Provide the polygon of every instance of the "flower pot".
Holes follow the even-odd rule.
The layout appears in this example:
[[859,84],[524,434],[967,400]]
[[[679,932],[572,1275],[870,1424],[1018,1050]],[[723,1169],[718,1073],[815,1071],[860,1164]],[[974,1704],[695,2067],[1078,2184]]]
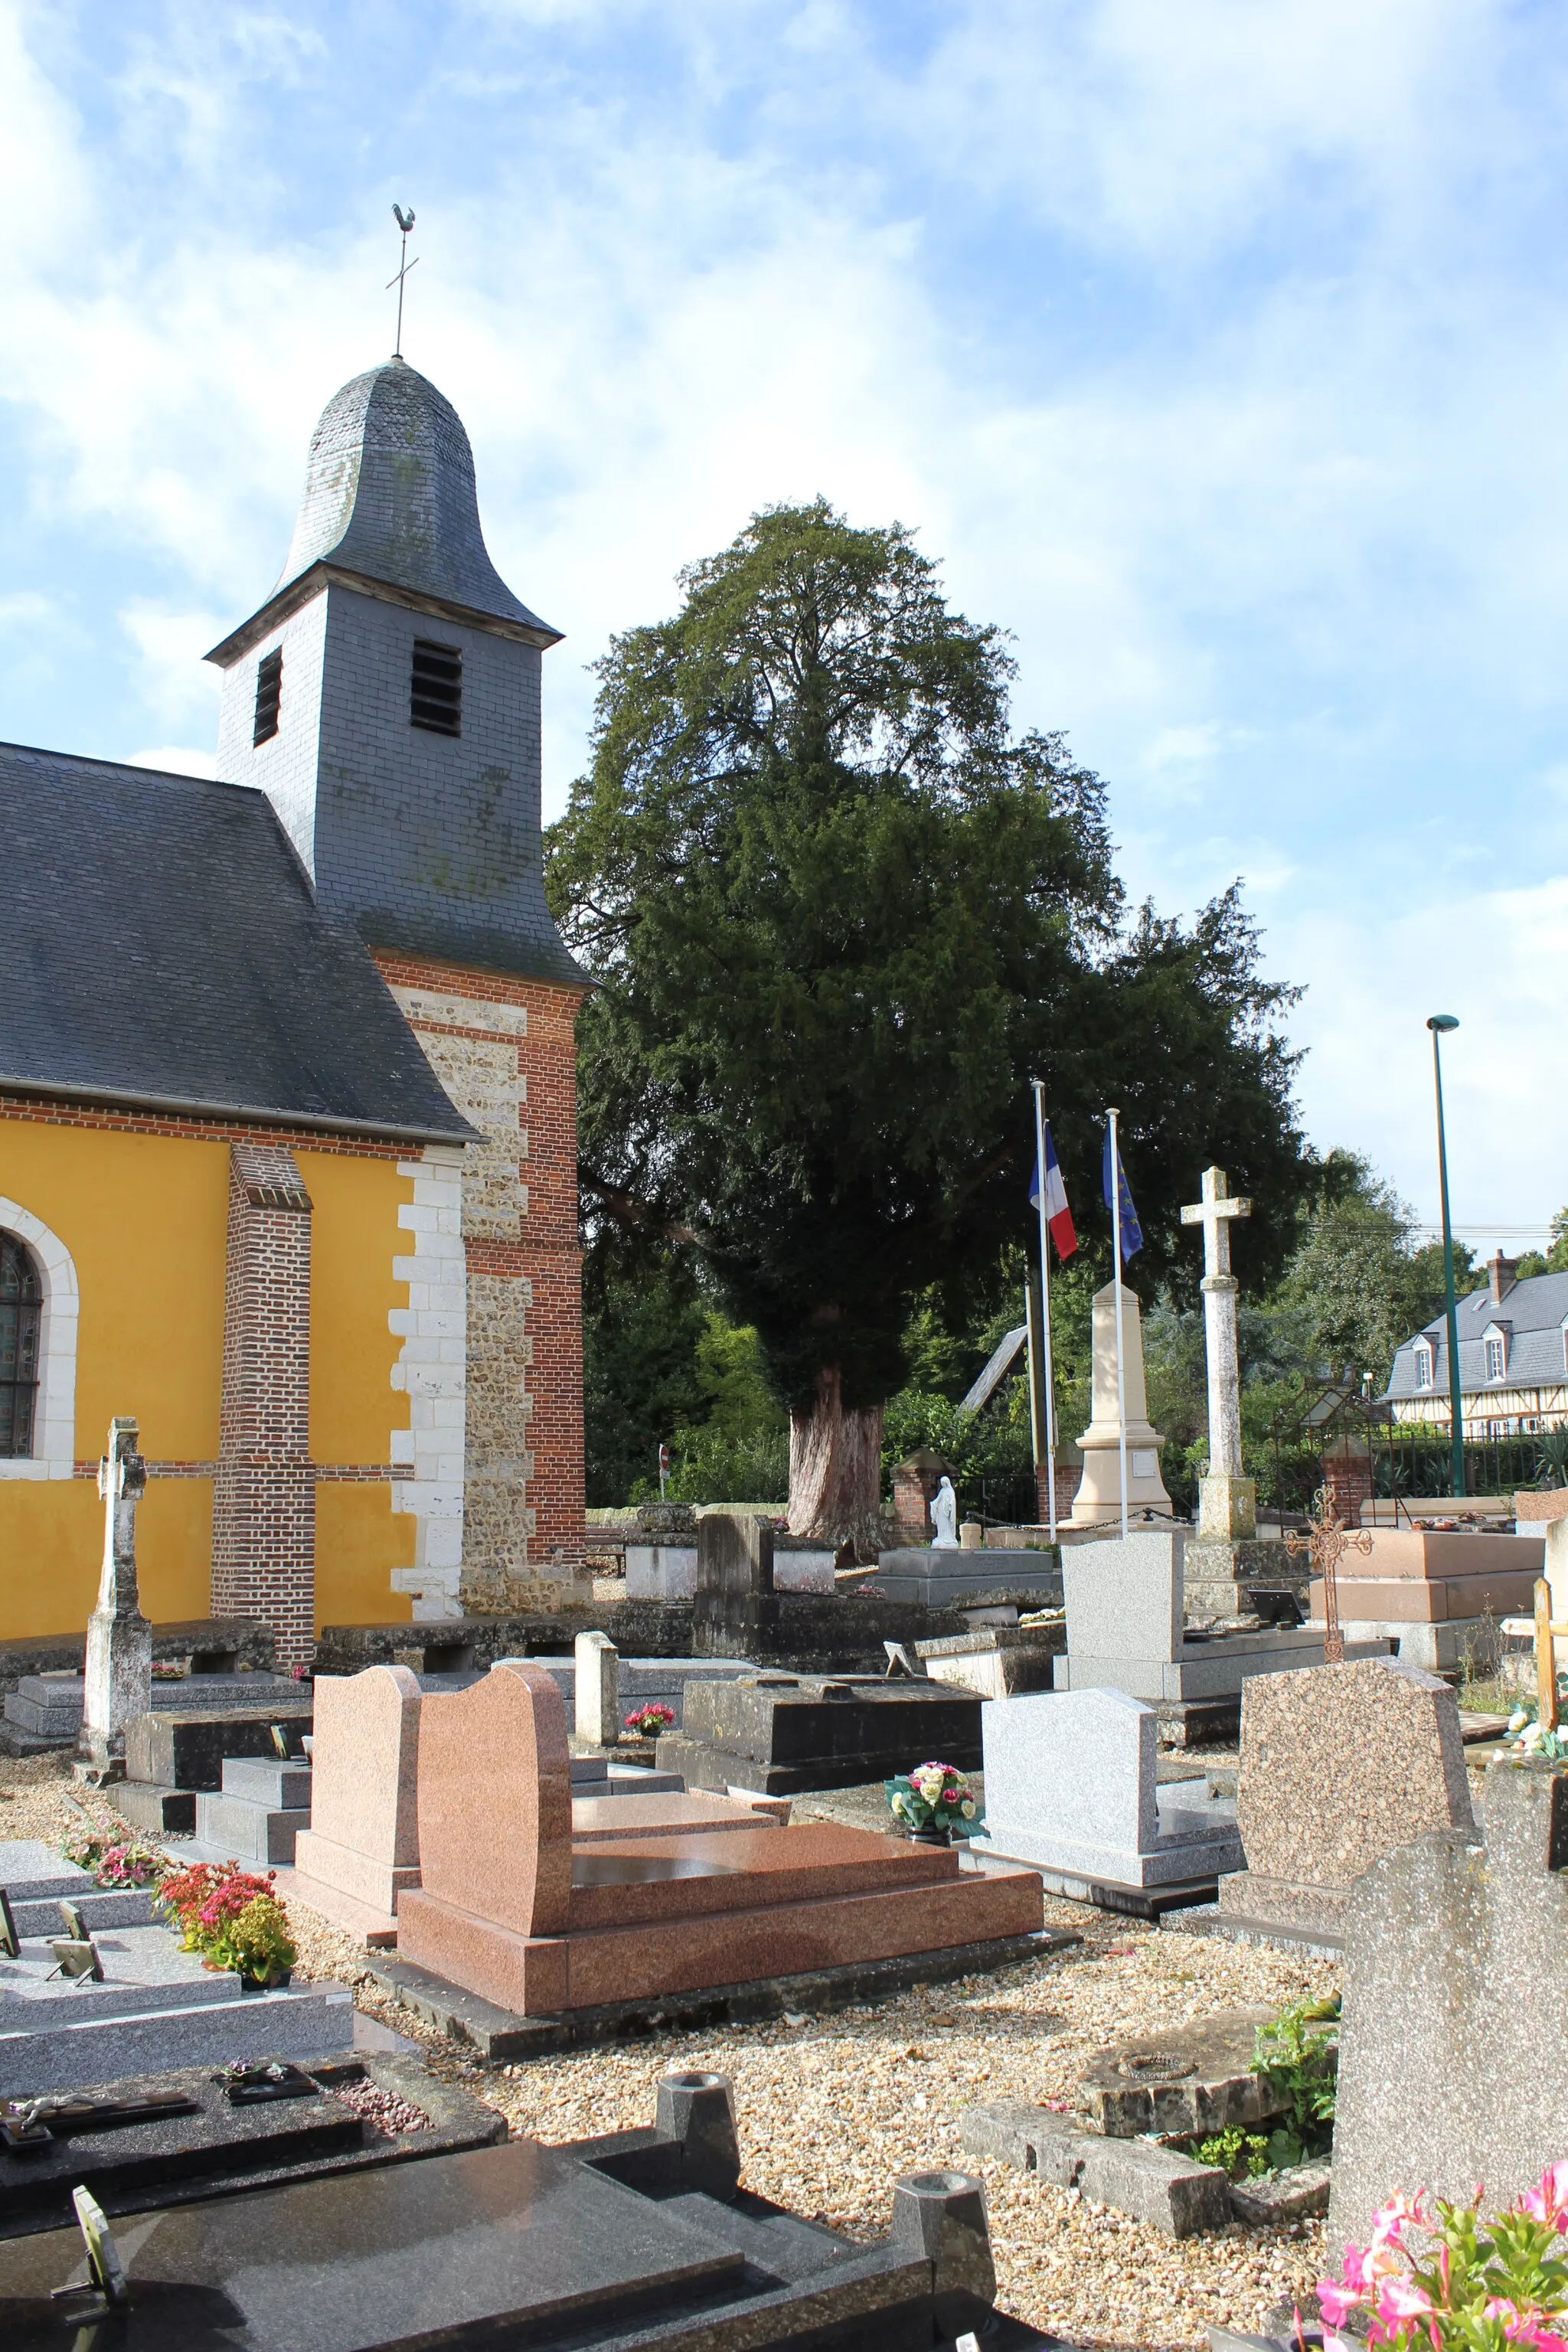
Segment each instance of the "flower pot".
[[952,1843],[951,1829],[947,1825],[938,1822],[932,1822],[924,1826],[907,1831],[909,1841],[945,1847]]
[[242,1993],[252,1993],[285,1988],[291,1982],[291,1969],[277,1969],[261,1978],[241,1971],[236,1971],[239,1978]]

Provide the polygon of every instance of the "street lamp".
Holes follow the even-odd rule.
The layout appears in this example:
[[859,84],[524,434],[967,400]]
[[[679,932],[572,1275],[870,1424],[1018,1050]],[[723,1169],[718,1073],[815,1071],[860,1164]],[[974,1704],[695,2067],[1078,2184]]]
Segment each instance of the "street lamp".
[[1439,1046],[1440,1036],[1459,1027],[1458,1017],[1440,1013],[1426,1020],[1433,1040],[1446,1296],[1446,1310],[1451,1420],[1452,1492],[1456,1498],[1463,1498],[1466,1493],[1463,1424],[1453,1248],[1447,1180]]

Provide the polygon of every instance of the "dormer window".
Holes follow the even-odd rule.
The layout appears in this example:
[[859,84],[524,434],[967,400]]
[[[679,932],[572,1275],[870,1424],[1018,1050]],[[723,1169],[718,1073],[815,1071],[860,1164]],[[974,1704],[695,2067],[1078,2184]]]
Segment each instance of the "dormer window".
[[461,735],[461,700],[462,656],[460,649],[417,638],[414,643],[411,689],[410,719],[414,727],[456,738]]
[[1485,1343],[1485,1376],[1488,1381],[1500,1381],[1504,1376],[1506,1367],[1504,1342],[1500,1336],[1487,1337]]
[[283,657],[280,646],[263,656],[258,667],[253,733],[253,745],[258,745],[278,735]]
[[1434,1379],[1434,1352],[1429,1343],[1422,1342],[1415,1347],[1414,1358],[1415,1384],[1418,1391],[1432,1389]]

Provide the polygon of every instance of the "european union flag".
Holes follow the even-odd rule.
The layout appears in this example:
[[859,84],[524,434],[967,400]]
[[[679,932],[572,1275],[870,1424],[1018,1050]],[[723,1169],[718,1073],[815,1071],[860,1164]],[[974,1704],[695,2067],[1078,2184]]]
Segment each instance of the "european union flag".
[[[1128,1184],[1124,1164],[1118,1154],[1116,1158],[1116,1173],[1120,1196],[1120,1226],[1121,1256],[1124,1263],[1142,1246],[1142,1231]],[[1108,1123],[1104,1146],[1102,1182],[1104,1198],[1108,1210],[1112,1208],[1112,1152],[1110,1129]]]

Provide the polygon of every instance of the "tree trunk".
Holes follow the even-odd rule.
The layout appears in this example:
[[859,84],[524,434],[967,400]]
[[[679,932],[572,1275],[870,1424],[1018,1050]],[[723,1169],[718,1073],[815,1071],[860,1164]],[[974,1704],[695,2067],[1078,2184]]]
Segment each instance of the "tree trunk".
[[791,1419],[789,1531],[838,1545],[848,1539],[861,1555],[875,1558],[880,1532],[880,1459],[883,1426],[882,1405],[847,1411],[842,1405],[840,1372],[826,1367],[818,1372],[816,1402],[809,1415],[794,1412]]

